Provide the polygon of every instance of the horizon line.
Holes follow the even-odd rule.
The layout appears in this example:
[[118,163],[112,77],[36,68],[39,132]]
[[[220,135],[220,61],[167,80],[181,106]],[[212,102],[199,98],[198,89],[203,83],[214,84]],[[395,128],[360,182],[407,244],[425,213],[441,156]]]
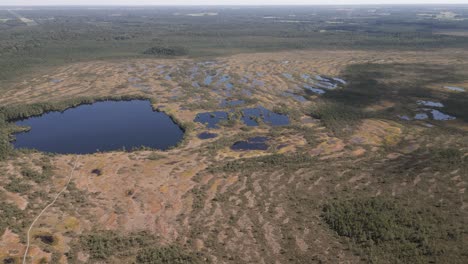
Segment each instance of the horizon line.
[[88,6],[97,7],[95,6],[104,7],[134,7],[163,6],[168,7],[199,6],[208,7],[206,6],[214,7],[221,6],[228,7],[233,6],[240,7],[244,6],[249,7],[277,6],[343,6],[392,6],[425,5],[429,6],[438,5],[444,6],[453,5],[464,5],[468,6],[468,3],[400,3],[396,4],[388,3],[373,4],[365,3],[361,3],[325,4],[315,3],[317,4],[296,4],[291,4],[214,4],[216,5],[210,4],[86,4],[82,5],[78,4],[62,4],[58,5],[44,4],[38,4],[32,5],[28,4],[10,5],[0,5],[0,7],[40,7],[61,7],[65,6],[82,7],[90,7]]

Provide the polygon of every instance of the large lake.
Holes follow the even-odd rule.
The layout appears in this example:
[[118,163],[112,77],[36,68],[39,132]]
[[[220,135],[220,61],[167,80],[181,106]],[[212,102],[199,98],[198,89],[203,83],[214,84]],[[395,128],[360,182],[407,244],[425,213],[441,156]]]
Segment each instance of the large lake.
[[176,145],[183,137],[184,132],[169,116],[162,112],[154,111],[149,101],[143,100],[134,100],[132,101],[109,101],[99,102],[89,105],[83,105],[60,112],[49,112],[37,117],[32,117],[15,123],[19,125],[32,127],[30,131],[14,135],[17,139],[13,142],[14,148],[32,148],[40,151],[65,154],[72,153],[81,154],[92,153],[100,151],[120,150],[124,148],[128,150],[143,146],[163,150]]

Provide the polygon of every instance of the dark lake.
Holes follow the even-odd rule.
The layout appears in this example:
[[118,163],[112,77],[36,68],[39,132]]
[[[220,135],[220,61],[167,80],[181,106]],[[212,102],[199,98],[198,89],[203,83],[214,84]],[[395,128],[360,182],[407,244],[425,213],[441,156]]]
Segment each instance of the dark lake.
[[163,150],[176,145],[183,137],[183,131],[166,113],[154,111],[149,101],[143,100],[134,100],[130,101],[110,101],[98,102],[91,105],[83,105],[60,112],[50,112],[37,117],[32,117],[15,123],[18,125],[31,127],[31,131],[15,134],[16,139],[13,143],[15,148],[32,148],[40,151],[65,154],[72,153],[81,154],[92,153],[98,151],[120,150],[124,148],[128,150],[143,146]]
[[256,137],[252,137],[244,141],[238,141],[234,143],[231,147],[232,150],[267,150],[269,146],[267,143],[268,139],[269,138],[265,137],[258,136]]
[[256,119],[259,119],[269,125],[276,126],[283,126],[289,124],[289,117],[286,115],[276,113],[269,110],[260,106],[255,108],[247,108],[242,111],[243,115],[242,119],[244,123],[248,126],[257,126],[259,125]]
[[198,134],[198,138],[201,139],[210,139],[215,138],[219,135],[215,133],[205,132],[201,132],[203,133]]
[[218,123],[223,120],[227,120],[228,116],[228,113],[223,111],[217,111],[213,112],[209,112],[201,113],[197,114],[195,119],[193,120],[197,122],[204,124],[209,128],[219,128]]

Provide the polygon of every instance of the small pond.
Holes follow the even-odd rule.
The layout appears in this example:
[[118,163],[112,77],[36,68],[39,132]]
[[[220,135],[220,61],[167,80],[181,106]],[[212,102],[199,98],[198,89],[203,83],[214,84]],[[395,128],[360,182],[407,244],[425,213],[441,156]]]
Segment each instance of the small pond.
[[439,102],[429,101],[419,100],[418,99],[417,104],[425,106],[434,107],[443,107],[445,106],[441,103]]
[[269,146],[267,143],[268,139],[269,138],[265,137],[258,136],[256,137],[252,137],[244,141],[238,141],[234,143],[231,147],[232,150],[267,150]]
[[455,120],[456,118],[456,117],[446,114],[443,113],[437,110],[434,109],[430,111],[432,115],[434,120],[440,120],[444,121],[451,120]]
[[218,128],[218,123],[223,120],[226,120],[228,117],[228,113],[223,111],[217,111],[213,112],[209,112],[201,113],[197,114],[197,115],[194,121],[197,122],[204,124],[209,128]]
[[183,137],[183,131],[166,113],[154,111],[149,101],[143,100],[133,100],[131,101],[109,101],[99,102],[89,105],[83,105],[60,112],[50,112],[38,117],[33,117],[16,122],[17,125],[31,127],[30,131],[14,135],[17,139],[13,142],[14,148],[32,148],[40,151],[65,154],[71,153],[82,154],[104,151],[119,150],[124,148],[128,150],[143,146],[163,150],[176,145]]
[[323,89],[315,88],[311,86],[306,84],[305,86],[304,84],[304,89],[306,89],[306,92],[311,92],[317,94],[323,94],[326,92]]
[[201,139],[210,139],[215,138],[219,135],[218,134],[209,132],[203,132],[199,134],[198,133],[198,138]]
[[463,92],[465,91],[465,89],[461,87],[451,86],[445,86],[444,88],[452,91]]
[[269,110],[260,106],[255,108],[247,108],[241,111],[243,115],[242,120],[247,126],[257,126],[260,124],[256,121],[260,120],[269,125],[276,126],[280,126],[289,125],[289,117],[286,115],[276,113]]
[[[290,121],[288,116],[281,114],[273,112],[261,106],[254,108],[246,108],[241,110],[242,114],[241,120],[245,125],[250,126],[258,126],[260,121],[261,121],[268,125],[275,126],[282,126],[289,125]],[[213,112],[206,112],[197,114],[194,120],[195,121],[206,125],[207,128],[219,128],[219,124],[221,121],[228,120],[229,113],[224,111],[215,111]]]
[[213,80],[213,76],[209,75],[205,77],[204,82],[205,85],[209,85],[211,84]]

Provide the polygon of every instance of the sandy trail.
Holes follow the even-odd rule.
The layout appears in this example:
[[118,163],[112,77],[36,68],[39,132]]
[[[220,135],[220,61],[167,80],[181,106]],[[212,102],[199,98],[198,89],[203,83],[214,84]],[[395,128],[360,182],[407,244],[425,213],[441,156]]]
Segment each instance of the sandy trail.
[[78,159],[78,156],[75,160],[74,165],[70,173],[70,175],[66,184],[62,189],[55,197],[52,202],[47,205],[39,214],[34,220],[30,226],[27,233],[27,244],[25,252],[23,258],[23,264],[26,264],[26,260],[28,253],[30,245],[30,233],[34,225],[37,221],[44,213],[46,210],[54,204],[62,193],[66,190],[69,185],[71,181],[73,176],[73,172],[75,171]]

